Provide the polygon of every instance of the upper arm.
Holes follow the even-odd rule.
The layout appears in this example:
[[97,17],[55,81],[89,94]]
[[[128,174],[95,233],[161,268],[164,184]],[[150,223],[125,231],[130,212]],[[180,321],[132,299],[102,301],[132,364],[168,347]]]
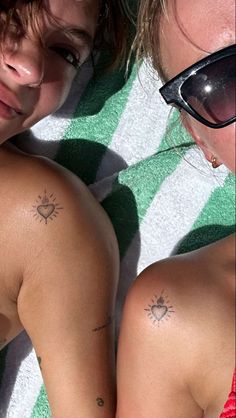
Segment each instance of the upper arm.
[[143,272],[129,292],[125,305],[122,322],[118,353],[118,407],[117,418],[140,418],[149,417],[181,418],[186,417],[201,418],[203,411],[196,405],[191,396],[187,382],[188,369],[192,355],[187,331],[183,329],[183,308],[172,284],[164,270],[168,272],[170,276],[174,273],[172,267],[168,268],[157,265],[151,267]]
[[[29,207],[28,218],[28,228],[24,235],[24,254],[25,262],[23,279],[17,302],[20,320],[28,333],[41,360],[42,371],[51,404],[58,408],[63,399],[75,409],[73,402],[85,405],[92,400],[80,398],[90,387],[96,402],[96,394],[101,392],[108,397],[108,370],[108,366],[112,368],[111,362],[112,354],[112,326],[106,328],[99,334],[93,330],[108,323],[113,315],[115,295],[118,275],[118,263],[117,246],[113,230],[105,214],[84,186],[79,183],[54,176],[47,179],[46,192],[49,202],[42,201],[44,190],[43,186],[35,191],[36,198]],[[46,223],[45,218],[54,206],[58,205],[52,218],[48,217]],[[107,363],[107,369],[99,372],[99,364]],[[91,377],[97,367],[97,378],[91,382]]]

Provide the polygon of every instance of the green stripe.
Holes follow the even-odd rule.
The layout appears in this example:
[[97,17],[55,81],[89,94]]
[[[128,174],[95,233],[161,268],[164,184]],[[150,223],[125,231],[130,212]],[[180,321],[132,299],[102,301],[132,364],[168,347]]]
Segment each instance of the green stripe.
[[39,396],[38,397],[35,405],[31,415],[31,418],[51,418],[51,415],[47,397],[44,385],[42,385]]
[[134,66],[128,80],[125,80],[124,70],[115,72],[110,72],[103,75],[96,79],[91,81],[75,113],[74,117],[65,134],[56,157],[56,161],[69,169],[80,177],[86,184],[90,184],[95,181],[97,171],[106,150],[118,125],[121,115],[125,108],[136,74],[136,67]]
[[212,193],[208,201],[193,226],[191,231],[183,241],[180,246],[177,252],[182,253],[190,251],[211,243],[229,235],[235,231],[235,176],[231,173],[226,179],[224,186],[216,188]]

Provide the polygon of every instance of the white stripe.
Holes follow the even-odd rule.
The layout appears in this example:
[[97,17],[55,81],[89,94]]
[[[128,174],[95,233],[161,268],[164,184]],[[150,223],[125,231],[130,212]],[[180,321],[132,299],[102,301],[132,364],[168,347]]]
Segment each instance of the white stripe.
[[[3,389],[8,387],[8,392],[4,391],[0,396],[1,400],[0,409],[0,418],[30,418],[42,385],[42,378],[39,366],[38,365],[35,353],[32,349],[31,343],[27,335],[23,331],[9,346],[6,361],[6,369],[1,386]],[[13,388],[13,391],[10,390],[12,384]]]
[[[151,155],[156,152],[166,128],[166,123],[170,109],[162,100],[158,90],[161,86],[161,82],[155,78],[147,64],[143,63],[139,70],[139,73],[134,82],[126,104],[125,109],[120,119],[119,124],[113,136],[112,141],[102,161],[97,174],[97,181],[114,173]],[[112,157],[111,151],[115,152]]]

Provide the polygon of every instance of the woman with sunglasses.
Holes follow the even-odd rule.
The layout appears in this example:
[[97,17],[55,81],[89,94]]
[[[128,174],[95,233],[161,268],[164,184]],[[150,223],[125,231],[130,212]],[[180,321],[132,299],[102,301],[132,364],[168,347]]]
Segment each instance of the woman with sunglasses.
[[[235,397],[235,234],[187,254],[174,256],[155,263],[144,270],[135,282],[127,297],[123,315],[118,351],[118,397],[117,418],[232,418],[236,416]],[[222,163],[235,173],[235,68],[236,58],[235,35],[235,0],[218,1],[206,0],[170,0],[166,1],[141,0],[137,42],[162,78],[164,84],[160,91],[167,102],[177,106],[183,123],[203,152],[207,160],[216,168]]]
[[105,41],[114,53],[117,60],[123,51],[126,23],[120,2],[93,0],[26,0],[3,0],[0,6],[0,220],[0,349],[4,347],[24,329],[31,339],[38,357],[53,418],[114,418],[114,381],[113,313],[119,266],[117,244],[113,229],[105,213],[79,179],[58,165],[43,158],[30,156],[19,151],[6,141],[13,136],[25,130],[50,113],[54,112],[63,104],[79,68],[91,52],[94,43]]

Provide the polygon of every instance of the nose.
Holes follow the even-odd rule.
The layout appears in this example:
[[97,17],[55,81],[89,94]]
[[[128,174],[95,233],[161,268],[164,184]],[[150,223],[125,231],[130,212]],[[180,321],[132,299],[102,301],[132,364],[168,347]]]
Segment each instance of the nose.
[[24,38],[23,40],[13,46],[13,45],[4,50],[3,57],[3,61],[4,67],[7,72],[9,77],[14,80],[17,84],[36,88],[40,86],[43,82],[45,69],[44,54],[43,50],[39,43],[33,40],[28,38]]

